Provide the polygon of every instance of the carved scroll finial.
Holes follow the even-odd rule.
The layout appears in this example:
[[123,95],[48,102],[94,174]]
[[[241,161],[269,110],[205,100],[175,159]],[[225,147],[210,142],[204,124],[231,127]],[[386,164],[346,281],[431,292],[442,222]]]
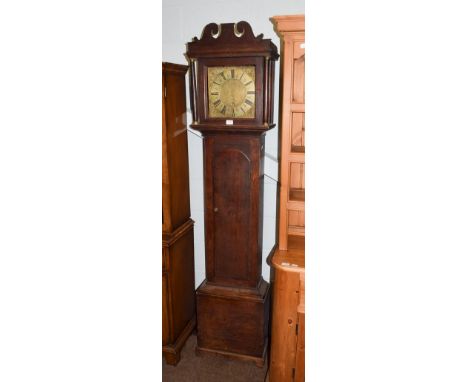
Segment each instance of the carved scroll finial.
[[[204,40],[217,39],[221,33],[221,26],[220,24],[212,23],[208,23],[203,30],[201,38],[202,42]],[[193,41],[199,41],[197,37],[193,37]]]
[[245,31],[244,30],[240,31],[239,32],[237,25],[238,27],[238,23],[235,23],[234,26],[234,33],[236,36],[237,37],[242,37]]
[[252,29],[250,25],[250,24],[245,21],[241,21],[239,22],[234,24],[234,29],[233,31],[236,37],[240,38],[249,39],[255,39]]
[[262,34],[255,36],[249,23],[245,21],[240,21],[236,23],[224,23],[220,24],[212,23],[207,24],[203,30],[200,39],[194,37],[192,42],[188,43],[188,49],[187,51],[188,57],[195,57],[232,54],[238,54],[259,53],[265,56],[278,57],[276,45],[272,44],[271,39],[264,39]]
[[211,36],[214,38],[218,38],[220,36],[221,32],[222,25],[221,24],[217,24],[218,29],[216,33],[215,34],[213,30],[211,30]]
[[200,40],[196,37],[193,38],[193,42],[199,41],[203,41],[207,42],[211,40],[228,41],[237,38],[240,40],[262,40],[264,34],[261,34],[256,37],[254,35],[250,24],[245,21],[241,21],[237,23],[229,23],[221,24],[211,23],[205,26]]

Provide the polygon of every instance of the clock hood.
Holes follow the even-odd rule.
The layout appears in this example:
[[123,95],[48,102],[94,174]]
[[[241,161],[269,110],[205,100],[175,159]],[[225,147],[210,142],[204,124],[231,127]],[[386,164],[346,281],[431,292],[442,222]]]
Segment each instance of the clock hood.
[[200,40],[195,36],[192,41],[187,44],[187,55],[190,59],[206,56],[214,57],[215,56],[229,57],[233,56],[237,57],[242,56],[265,56],[275,60],[279,57],[276,45],[271,42],[271,39],[263,39],[263,33],[255,37],[249,23],[245,21],[241,21],[237,23],[223,23],[221,24],[211,23],[205,26]]

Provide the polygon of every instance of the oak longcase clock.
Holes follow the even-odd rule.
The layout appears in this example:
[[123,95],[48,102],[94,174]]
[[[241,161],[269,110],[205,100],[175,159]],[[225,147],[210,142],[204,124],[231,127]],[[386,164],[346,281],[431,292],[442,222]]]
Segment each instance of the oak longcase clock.
[[261,276],[262,262],[263,172],[265,132],[273,127],[273,87],[275,62],[278,58],[277,47],[268,39],[263,39],[263,34],[255,37],[249,24],[243,21],[235,24],[209,24],[204,28],[201,39],[195,38],[187,44],[187,56],[190,61],[191,104],[193,119],[192,128],[202,132],[204,141],[205,252],[206,278],[197,290],[197,351],[220,353],[226,356],[253,361],[263,366],[268,342],[270,286]]

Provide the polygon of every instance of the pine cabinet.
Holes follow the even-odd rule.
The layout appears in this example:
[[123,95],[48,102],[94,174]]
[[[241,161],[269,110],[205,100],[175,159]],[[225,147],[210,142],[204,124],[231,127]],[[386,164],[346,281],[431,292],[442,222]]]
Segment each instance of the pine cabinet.
[[305,28],[303,15],[291,15],[272,17],[275,28],[281,39],[281,52],[282,82],[280,86],[282,91],[280,137],[281,155],[280,172],[279,247],[272,256],[271,265],[274,269],[270,364],[269,375],[269,382],[304,381],[305,343],[305,259],[304,255],[305,239],[305,85]]

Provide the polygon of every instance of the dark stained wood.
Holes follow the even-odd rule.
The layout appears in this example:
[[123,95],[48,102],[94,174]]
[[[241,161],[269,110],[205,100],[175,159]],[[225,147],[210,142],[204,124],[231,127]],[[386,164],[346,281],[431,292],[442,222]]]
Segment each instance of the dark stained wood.
[[228,287],[210,286],[205,281],[199,289],[197,295],[198,325],[198,348],[205,350],[221,352],[234,358],[244,359],[243,355],[255,361],[258,366],[262,366],[268,341],[268,332],[270,291],[269,284],[262,280],[260,288],[248,291],[244,288],[237,289]]
[[171,305],[171,326],[172,338],[174,338],[183,330],[189,319],[193,317],[195,311],[194,292],[194,271],[193,248],[193,221],[190,219],[172,234],[170,239],[166,240],[163,235],[163,247],[167,256],[168,267],[165,273],[168,275],[168,288],[170,291],[168,300]]
[[196,321],[195,308],[194,271],[193,222],[190,218],[187,135],[185,116],[185,74],[187,70],[187,66],[163,63],[163,119],[162,123],[163,137],[163,158],[162,196],[163,208],[162,257],[162,329],[163,353],[168,364],[176,365],[180,358],[180,352],[186,340],[194,329]]
[[[279,57],[276,46],[268,39],[264,39],[262,34],[255,37],[249,24],[243,21],[236,24],[230,23],[218,25],[214,23],[208,24],[205,28],[201,39],[194,37],[192,42],[187,43],[187,55],[190,60],[190,84],[191,104],[194,121],[192,127],[202,131],[208,131],[214,128],[225,131],[236,132],[242,131],[251,132],[265,131],[274,127],[273,116],[274,63]],[[242,65],[255,66],[256,98],[256,107],[255,118],[249,119],[239,119],[233,118],[234,125],[226,125],[224,118],[208,118],[207,68],[211,66],[230,66],[232,65]]]
[[188,66],[163,63],[162,99],[163,103],[163,196],[163,228],[164,232],[170,232],[185,222],[190,216],[189,175],[186,118],[185,89],[185,76]]
[[[194,38],[187,46],[187,55],[190,61],[191,106],[194,119],[191,127],[202,132],[204,139],[205,244],[206,279],[197,290],[198,353],[216,353],[223,356],[255,362],[260,367],[265,361],[268,339],[270,296],[270,286],[261,276],[262,262],[264,148],[265,132],[273,127],[273,100],[274,64],[278,57],[277,48],[272,42],[261,35],[255,37],[249,24],[245,22],[234,24],[207,24],[200,39]],[[210,118],[208,112],[208,93],[207,84],[208,68],[216,66],[255,66],[255,116],[251,118]]]
[[222,285],[241,286],[255,288],[261,280],[261,265],[262,243],[258,238],[262,236],[261,224],[263,216],[262,209],[263,162],[259,159],[263,155],[264,135],[241,135],[209,134],[204,139],[205,195],[205,247],[207,282]]
[[225,57],[230,56],[234,57],[249,56],[273,56],[276,60],[279,56],[277,52],[277,47],[272,43],[270,39],[263,39],[263,33],[255,37],[250,25],[246,21],[241,21],[237,23],[227,23],[221,24],[211,23],[205,26],[201,39],[194,37],[192,41],[187,44],[187,54],[190,56]]
[[[170,307],[168,303],[168,294],[167,289],[168,291],[167,271],[163,267],[162,282],[162,338],[163,344],[169,344],[171,336],[170,317],[169,312]],[[163,248],[163,258],[169,255],[165,253],[168,250]]]
[[214,262],[215,276],[221,283],[223,279],[228,282],[248,280],[249,272],[248,254],[251,237],[249,229],[250,223],[250,212],[242,206],[251,205],[250,193],[251,169],[251,162],[244,152],[236,148],[227,147],[220,150],[213,158],[213,177],[212,181],[213,195],[212,199],[215,231],[218,235],[213,235],[214,241],[214,253],[223,253],[223,261]]

